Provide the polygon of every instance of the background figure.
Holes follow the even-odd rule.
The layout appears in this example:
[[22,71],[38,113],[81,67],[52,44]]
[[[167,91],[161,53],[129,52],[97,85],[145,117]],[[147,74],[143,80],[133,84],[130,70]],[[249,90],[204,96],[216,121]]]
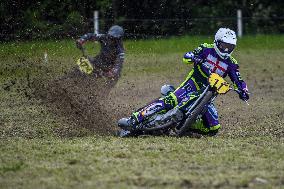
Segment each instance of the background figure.
[[91,62],[94,67],[94,73],[93,73],[95,77],[100,77],[104,76],[108,79],[108,83],[112,88],[117,82],[121,72],[124,59],[124,49],[122,39],[124,32],[123,28],[117,25],[113,25],[108,31],[107,34],[98,34],[88,33],[84,35],[77,40],[76,39],[76,44],[77,48],[83,50],[83,46],[85,42],[90,41],[98,41],[101,46],[101,51],[97,56],[93,57],[88,57],[89,61]]

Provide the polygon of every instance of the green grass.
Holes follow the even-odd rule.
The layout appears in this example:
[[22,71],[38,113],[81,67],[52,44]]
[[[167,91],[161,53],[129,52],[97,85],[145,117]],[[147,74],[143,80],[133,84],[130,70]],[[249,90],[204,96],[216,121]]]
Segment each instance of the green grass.
[[[71,129],[64,124],[64,118],[53,115],[40,101],[29,96],[33,89],[28,87],[27,74],[31,79],[48,80],[62,74],[73,66],[76,58],[80,57],[80,52],[74,48],[74,42],[70,40],[58,41],[40,41],[0,44],[0,100],[0,188],[156,188],[284,188],[284,142],[283,138],[284,118],[284,91],[282,87],[284,76],[283,60],[284,40],[284,35],[274,36],[248,36],[240,39],[234,56],[239,62],[243,76],[248,82],[251,93],[250,107],[241,103],[233,93],[216,99],[223,128],[219,136],[211,138],[201,138],[145,137],[121,139],[113,136],[97,136],[93,132],[78,127],[72,130],[74,136],[84,136],[67,138],[59,137],[56,129]],[[163,83],[168,82],[178,85],[185,77],[191,67],[181,64],[181,58],[185,52],[193,49],[203,42],[211,42],[213,38],[190,36],[169,39],[125,41],[127,53],[122,77],[114,91],[115,103],[123,107],[127,103],[136,107],[154,98],[159,92],[159,88]],[[47,50],[49,62],[44,64],[43,54]],[[91,51],[93,44],[88,44],[89,53],[95,53]]]
[[[25,43],[27,42],[11,42],[5,43],[0,46],[0,56],[5,58],[11,57],[15,58],[23,56],[27,58],[36,56],[43,57],[43,54],[46,50],[51,56],[60,57],[58,56],[69,57],[80,56],[80,52],[75,48],[75,40],[63,40],[61,41],[36,41]],[[131,55],[138,54],[147,54],[151,53],[160,54],[164,54],[169,52],[174,53],[183,53],[187,51],[191,50],[195,48],[202,43],[212,43],[214,39],[213,37],[201,36],[184,36],[182,37],[172,37],[168,39],[161,39],[139,40],[126,40],[125,43],[126,52]],[[255,36],[246,36],[238,40],[238,44],[237,49],[261,49],[259,50],[268,49],[284,49],[284,35],[257,35]],[[90,54],[94,53],[92,48],[95,47],[96,53],[99,49],[98,44],[87,44],[87,48]]]
[[[7,154],[1,158],[0,179],[2,187],[13,188],[23,186],[30,188],[91,188],[95,186],[101,188],[137,188],[141,187],[172,188],[186,187],[203,188],[212,188],[216,187],[233,188],[248,187],[253,186],[267,188],[281,184],[279,178],[284,166],[282,159],[283,155],[283,139],[278,139],[266,137],[258,138],[244,138],[240,141],[228,138],[204,138],[199,140],[186,138],[153,137],[130,139],[121,139],[113,137],[85,137],[73,139],[61,139],[55,138],[26,140],[19,138],[5,140],[0,149]],[[256,181],[258,177],[266,180],[267,184]]]

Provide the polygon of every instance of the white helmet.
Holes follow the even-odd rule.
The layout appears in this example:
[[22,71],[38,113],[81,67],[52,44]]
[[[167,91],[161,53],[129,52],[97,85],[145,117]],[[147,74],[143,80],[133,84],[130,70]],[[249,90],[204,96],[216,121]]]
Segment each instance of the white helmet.
[[216,32],[215,37],[214,44],[214,48],[217,53],[221,58],[225,59],[229,57],[233,51],[236,45],[237,41],[236,35],[234,31],[228,28],[221,28]]
[[124,31],[122,27],[117,25],[115,25],[111,27],[108,31],[108,35],[114,38],[119,38],[123,37],[124,33]]

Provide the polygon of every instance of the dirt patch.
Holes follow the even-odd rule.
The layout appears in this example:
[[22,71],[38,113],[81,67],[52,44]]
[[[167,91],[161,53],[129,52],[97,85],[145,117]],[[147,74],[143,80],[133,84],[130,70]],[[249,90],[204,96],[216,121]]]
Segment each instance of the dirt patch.
[[[86,76],[75,69],[68,74],[46,83],[37,84],[37,89],[40,85],[40,90],[35,90],[35,96],[41,99],[43,103],[47,105],[54,115],[59,117],[63,117],[64,124],[55,130],[56,133],[61,136],[77,136],[86,135],[86,132],[78,132],[79,127],[86,129],[92,133],[101,134],[109,134],[114,132],[114,126],[113,122],[115,116],[112,111],[114,107],[107,107],[105,103],[108,101],[109,94],[116,82],[116,81],[105,78],[96,78],[92,76]],[[110,106],[109,102],[107,105]]]
[[[137,84],[132,83],[128,78],[124,78],[114,87],[115,82],[111,82],[105,78],[96,78],[84,75],[77,71],[73,71],[65,75],[42,85],[40,90],[36,90],[36,96],[40,98],[53,114],[60,119],[62,119],[63,124],[55,129],[55,133],[61,136],[67,137],[72,136],[84,136],[90,134],[96,134],[111,135],[115,133],[117,120],[122,117],[129,116],[131,112],[149,102],[159,95],[159,87],[166,82],[157,77],[153,78],[141,78],[135,81],[143,83],[148,82],[148,80],[152,80],[151,86]],[[249,85],[252,93],[249,106],[242,102],[234,92],[217,98],[216,103],[219,112],[221,125],[224,126],[219,134],[231,137],[236,137],[253,136],[257,135],[264,136],[269,135],[283,137],[283,133],[282,129],[283,123],[283,107],[276,102],[283,101],[282,90],[276,87],[280,85],[282,79],[280,78],[258,84],[255,80],[248,80]],[[176,87],[178,82],[174,81]],[[271,88],[276,91],[269,91]],[[272,87],[266,87],[271,85]]]
[[[42,81],[40,85],[40,90],[36,90],[36,96],[40,98],[53,114],[64,123],[55,129],[55,133],[61,136],[84,136],[87,134],[113,134],[116,129],[116,123],[119,118],[128,116],[135,110],[156,98],[160,95],[160,87],[167,82],[177,86],[183,81],[184,77],[182,76],[170,78],[160,74],[151,74],[123,75],[118,84],[114,87],[114,83],[108,83],[109,81],[104,78],[99,78],[89,77],[74,71],[57,79],[48,82]],[[283,137],[283,93],[283,88],[279,87],[283,82],[283,76],[273,76],[269,71],[264,75],[255,70],[254,77],[246,78],[251,94],[249,102],[249,106],[238,98],[238,95],[232,92],[217,98],[215,103],[220,117],[220,121],[222,128],[219,134],[223,136],[233,137],[270,136]],[[12,82],[4,86],[5,90],[9,90],[13,84]],[[245,73],[249,76],[253,73]]]
[[283,88],[280,87],[284,77],[269,79],[265,82],[258,82],[262,79],[249,79],[247,80],[250,91],[249,105],[239,99],[237,94],[232,92],[223,96],[218,97],[217,102],[218,109],[220,117],[220,121],[223,128],[220,135],[223,135],[233,137],[243,137],[266,136],[272,136],[280,138],[283,138],[284,134],[283,129],[284,122],[283,121]]

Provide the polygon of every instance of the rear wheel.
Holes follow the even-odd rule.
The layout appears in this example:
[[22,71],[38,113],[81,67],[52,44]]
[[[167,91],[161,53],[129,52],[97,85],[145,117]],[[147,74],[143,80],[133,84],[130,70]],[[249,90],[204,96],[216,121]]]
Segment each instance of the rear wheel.
[[211,99],[213,95],[213,93],[212,91],[208,91],[200,102],[192,112],[192,113],[185,121],[180,128],[176,130],[176,135],[179,136],[183,136],[190,128],[190,127],[196,120],[199,115],[205,113],[205,106]]

